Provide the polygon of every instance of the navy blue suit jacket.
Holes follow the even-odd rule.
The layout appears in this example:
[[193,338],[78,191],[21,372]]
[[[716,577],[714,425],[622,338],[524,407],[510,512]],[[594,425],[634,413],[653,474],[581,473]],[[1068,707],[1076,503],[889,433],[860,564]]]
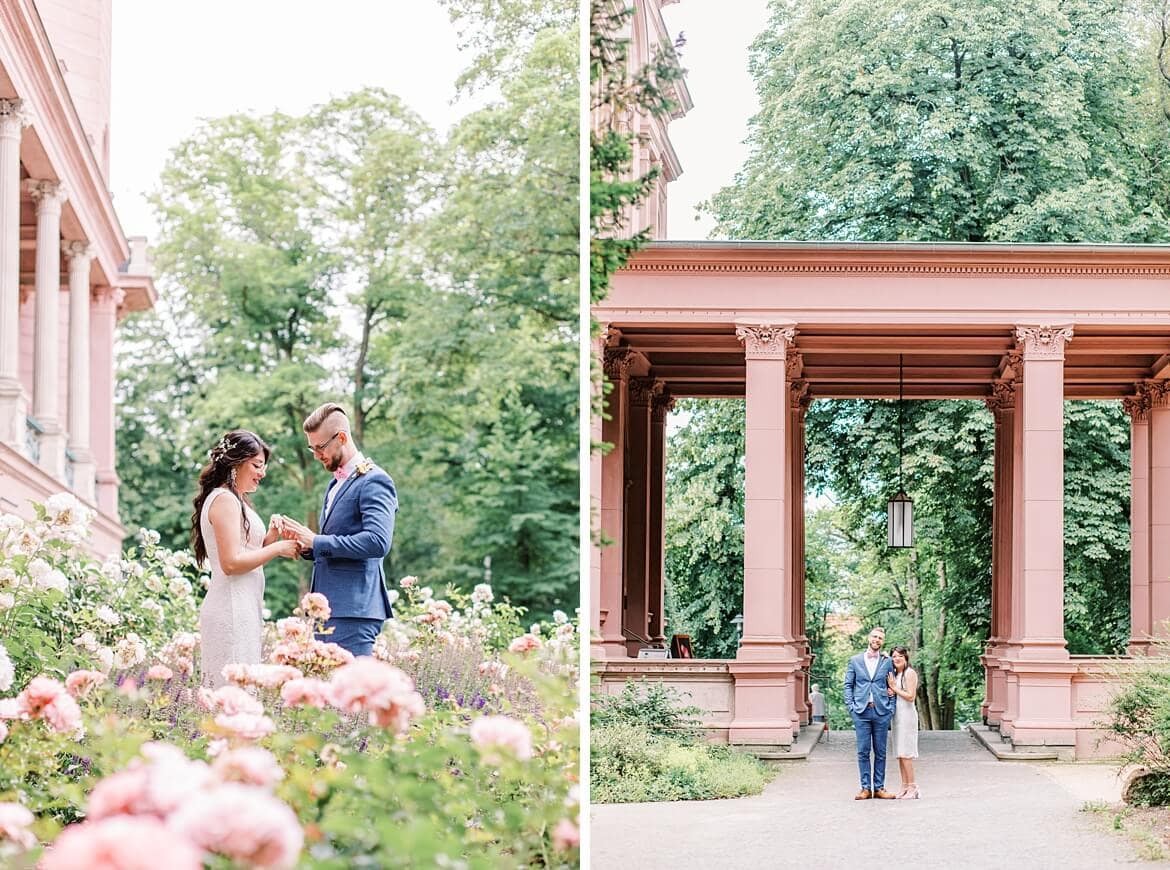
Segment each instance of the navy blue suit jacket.
[[894,671],[891,657],[882,652],[872,680],[865,662],[865,653],[860,653],[850,659],[846,670],[844,686],[844,700],[846,708],[855,716],[861,715],[866,708],[872,692],[875,711],[879,717],[893,716],[895,709],[896,696],[891,697],[888,693],[887,675]]

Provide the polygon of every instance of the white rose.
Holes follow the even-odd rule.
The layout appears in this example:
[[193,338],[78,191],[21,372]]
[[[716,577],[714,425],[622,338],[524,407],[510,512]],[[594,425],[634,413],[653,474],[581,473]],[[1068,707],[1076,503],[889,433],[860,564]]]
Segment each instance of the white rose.
[[186,597],[192,595],[192,588],[190,583],[184,578],[178,577],[171,580],[169,584],[169,591],[172,596],[178,598]]
[[56,569],[52,569],[38,581],[39,587],[43,589],[53,589],[64,592],[68,589],[68,580],[60,570]]
[[161,539],[159,532],[145,528],[141,528],[139,532],[139,536],[142,542],[146,545],[157,545]]
[[477,603],[488,603],[494,600],[494,594],[490,585],[485,583],[482,583],[475,586],[471,596],[472,600]]
[[82,508],[81,504],[71,492],[60,492],[49,497],[45,503],[46,514],[51,521],[67,525],[73,523],[78,513]]
[[15,603],[15,596],[11,593],[0,593],[0,611],[11,609]]
[[420,597],[424,601],[429,600],[433,595],[433,590],[429,587],[424,587],[419,590]]
[[162,578],[154,574],[150,574],[145,577],[144,584],[148,590],[157,594],[162,592],[164,587]]
[[152,614],[159,620],[163,619],[165,615],[165,611],[162,605],[155,601],[147,600],[141,605],[142,609]]
[[120,623],[121,619],[120,615],[107,605],[101,605],[95,611],[95,616],[100,620],[110,625],[116,625]]
[[43,579],[52,570],[50,565],[43,560],[38,558],[28,563],[26,570],[28,574],[39,587]]
[[387,592],[391,606],[392,606],[398,601],[400,597],[400,593],[396,590],[389,590]]
[[17,577],[14,569],[5,567],[6,568],[0,568],[0,588],[4,588],[17,585]]
[[81,635],[74,639],[73,643],[80,648],[93,652],[97,651],[99,647],[95,634],[91,631],[86,631]]
[[108,647],[101,646],[94,652],[99,665],[99,669],[104,673],[108,673],[111,669],[114,661],[114,651]]
[[562,610],[555,610],[553,614],[553,620],[555,624],[562,625],[566,623],[568,619],[567,615]]
[[181,573],[178,568],[173,565],[168,563],[163,566],[163,575],[169,579],[175,579],[181,577]]
[[12,686],[15,675],[14,667],[4,646],[0,644],[0,692],[7,693]]
[[101,574],[112,582],[119,582],[122,578],[122,567],[120,561],[116,560],[107,560],[101,567]]

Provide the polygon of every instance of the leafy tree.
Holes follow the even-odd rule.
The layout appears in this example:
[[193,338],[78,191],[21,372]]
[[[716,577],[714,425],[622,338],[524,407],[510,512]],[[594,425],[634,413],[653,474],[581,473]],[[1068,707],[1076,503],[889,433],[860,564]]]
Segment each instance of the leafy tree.
[[[209,121],[173,151],[155,199],[164,235],[156,257],[163,299],[158,310],[127,324],[120,368],[121,413],[118,443],[127,522],[157,527],[168,545],[184,545],[196,473],[213,441],[228,427],[248,425],[276,447],[275,461],[257,499],[263,513],[283,512],[314,523],[326,475],[305,450],[300,421],[327,397],[348,404],[360,448],[387,468],[398,484],[401,507],[387,569],[392,578],[413,572],[434,583],[478,583],[489,556],[495,590],[541,615],[577,605],[577,329],[579,158],[576,7],[565,0],[451,1],[447,5],[475,51],[488,28],[515,36],[472,58],[460,88],[484,90],[479,106],[442,139],[395,96],[373,87],[339,97],[299,115],[235,116]],[[307,578],[302,567],[284,563],[269,568],[267,601],[276,613],[289,611]]]
[[1132,34],[1146,29],[1121,0],[1047,0],[1022,6],[1001,0],[895,0],[878,8],[861,0],[818,0],[800,4],[773,0],[769,26],[752,45],[750,67],[760,96],[761,110],[751,123],[751,154],[732,185],[719,192],[709,204],[719,233],[735,238],[1000,241],[1165,241],[1168,237],[1166,214],[1170,191],[1164,157],[1170,131],[1156,108],[1149,51]]

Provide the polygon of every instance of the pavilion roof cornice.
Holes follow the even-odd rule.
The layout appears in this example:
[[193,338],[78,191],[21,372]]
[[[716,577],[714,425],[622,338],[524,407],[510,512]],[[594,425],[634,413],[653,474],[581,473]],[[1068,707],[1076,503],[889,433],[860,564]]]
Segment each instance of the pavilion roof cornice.
[[1170,277],[1170,245],[931,243],[913,242],[664,241],[651,243],[634,255],[623,271],[637,273],[769,273],[842,275],[855,274],[886,274],[1005,275],[1047,277],[1074,275],[1108,275],[1160,278]]

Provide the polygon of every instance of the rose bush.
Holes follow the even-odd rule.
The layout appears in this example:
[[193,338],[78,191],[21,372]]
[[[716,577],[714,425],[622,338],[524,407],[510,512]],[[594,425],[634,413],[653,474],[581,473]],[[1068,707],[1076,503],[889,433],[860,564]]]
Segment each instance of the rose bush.
[[440,594],[406,577],[374,657],[358,658],[315,636],[328,616],[328,601],[310,594],[293,615],[266,626],[265,663],[225,667],[228,685],[214,691],[200,687],[195,589],[199,576],[188,557],[160,549],[149,531],[120,559],[99,563],[78,551],[89,518],[75,499],[53,497],[32,523],[0,517],[0,730],[0,864],[67,868],[84,854],[88,867],[237,867],[575,866],[579,865],[577,671],[577,629],[563,613],[551,625],[522,626],[522,610],[497,601],[484,584],[469,595],[448,588]]

